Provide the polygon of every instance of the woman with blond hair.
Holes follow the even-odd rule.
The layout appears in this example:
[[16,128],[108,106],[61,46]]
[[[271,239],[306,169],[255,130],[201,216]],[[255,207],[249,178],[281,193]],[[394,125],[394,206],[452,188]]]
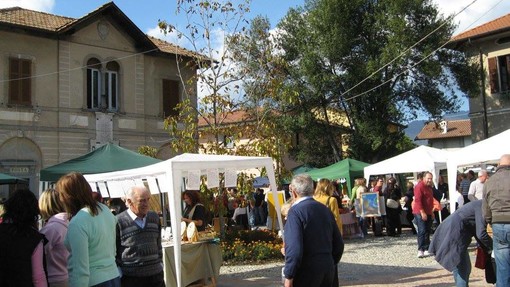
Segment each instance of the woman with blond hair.
[[325,205],[330,209],[334,216],[338,227],[342,234],[342,224],[338,207],[338,203],[336,198],[332,196],[333,188],[334,188],[330,180],[326,179],[320,179],[317,184],[314,194],[313,198],[318,201]]
[[[341,234],[343,233],[342,223],[338,207],[338,203],[336,198],[332,196],[334,187],[330,180],[326,179],[320,179],[317,184],[313,197],[315,200],[325,205],[329,209],[330,209],[334,216],[337,225]],[[332,286],[339,286],[338,277],[338,269],[336,264],[335,266],[335,274],[333,284]]]
[[67,233],[68,225],[69,221],[67,215],[57,192],[53,189],[47,189],[40,195],[39,202],[39,207],[42,220],[45,224],[40,231],[45,236],[48,241],[44,247],[46,259],[47,273],[49,287],[65,287],[69,286],[68,282],[67,259],[69,253],[64,244],[64,240]]
[[81,173],[72,172],[61,177],[56,184],[56,189],[67,212],[70,219],[68,230],[64,243],[70,254],[68,258],[69,285],[73,287],[95,286],[108,287],[120,287],[120,281],[119,272],[115,261],[116,241],[116,219],[107,206],[94,200],[90,186]]

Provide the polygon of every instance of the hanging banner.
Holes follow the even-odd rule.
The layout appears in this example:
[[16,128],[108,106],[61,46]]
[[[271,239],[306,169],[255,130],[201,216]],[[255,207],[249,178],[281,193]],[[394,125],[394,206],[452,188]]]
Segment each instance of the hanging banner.
[[237,185],[237,175],[236,170],[232,169],[226,169],[225,172],[225,187],[236,187]]
[[159,194],[159,190],[157,182],[155,177],[147,177],[147,181],[149,188],[151,194]]
[[200,188],[200,170],[191,170],[189,171],[188,172],[187,181],[186,185],[186,189],[191,190],[199,190]]
[[212,188],[219,187],[219,176],[218,169],[208,169],[207,172],[207,186],[208,188]]
[[108,192],[108,190],[106,186],[106,183],[104,182],[97,182],[98,187],[101,195],[103,198],[110,198],[110,196]]

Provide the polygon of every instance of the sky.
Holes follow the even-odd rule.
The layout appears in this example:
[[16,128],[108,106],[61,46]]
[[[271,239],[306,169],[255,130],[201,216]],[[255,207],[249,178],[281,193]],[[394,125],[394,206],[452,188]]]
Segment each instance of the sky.
[[[177,0],[117,0],[113,2],[144,32],[150,35],[183,46],[187,46],[173,34],[166,35],[162,34],[157,25],[159,20],[164,20],[178,27],[188,23],[183,13],[177,14],[176,9]],[[510,1],[506,0],[433,0],[444,15],[450,15],[458,13],[465,7],[471,5],[467,9],[455,17],[454,21],[458,26],[455,35],[497,18],[510,13]],[[105,4],[107,0],[0,0],[0,8],[19,6],[25,8],[73,18],[79,18]],[[252,0],[250,14],[246,17],[250,19],[258,15],[267,16],[273,28],[290,8],[302,5],[305,0]],[[460,110],[468,110],[467,101],[463,99]]]

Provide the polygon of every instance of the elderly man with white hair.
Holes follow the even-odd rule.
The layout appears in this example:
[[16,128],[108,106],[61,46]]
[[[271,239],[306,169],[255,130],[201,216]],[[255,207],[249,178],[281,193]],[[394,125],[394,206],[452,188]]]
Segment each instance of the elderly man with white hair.
[[488,174],[487,171],[482,169],[478,173],[478,177],[475,181],[471,182],[468,193],[468,198],[470,201],[481,200],[483,197],[483,187],[485,182],[488,178]]
[[161,227],[159,217],[157,213],[149,210],[149,202],[151,194],[144,186],[134,186],[126,193],[126,200],[127,210],[117,215],[117,253],[116,260],[122,274],[121,281],[123,287],[138,287],[142,286],[165,287],[164,278],[162,256],[161,233]]

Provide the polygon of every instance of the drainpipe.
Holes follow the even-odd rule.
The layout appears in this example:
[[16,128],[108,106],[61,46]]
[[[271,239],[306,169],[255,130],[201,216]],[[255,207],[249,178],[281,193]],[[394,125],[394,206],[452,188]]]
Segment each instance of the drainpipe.
[[483,54],[481,48],[479,50],[479,58],[480,64],[481,70],[480,68],[481,83],[481,87],[480,91],[482,99],[483,107],[483,125],[484,139],[488,139],[488,130],[487,109],[486,101],[485,86],[485,75],[483,61]]

